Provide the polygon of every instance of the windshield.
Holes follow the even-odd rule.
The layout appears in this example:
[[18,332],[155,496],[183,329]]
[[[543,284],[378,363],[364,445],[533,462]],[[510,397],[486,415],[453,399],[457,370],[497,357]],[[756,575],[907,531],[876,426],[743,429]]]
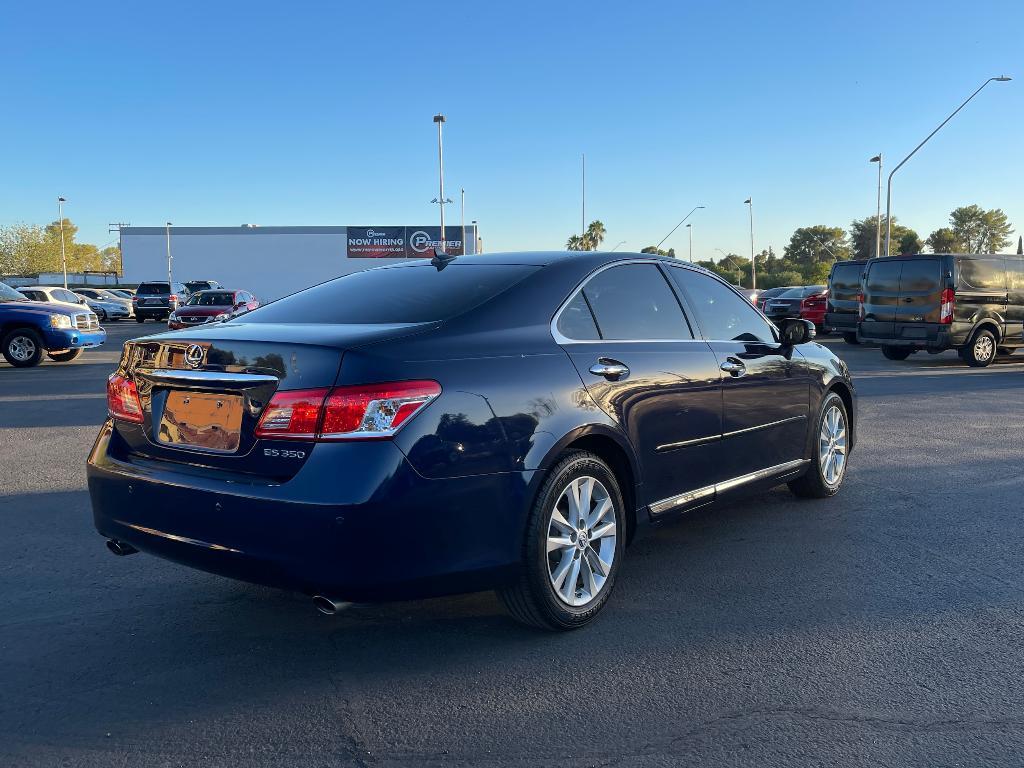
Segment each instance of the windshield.
[[259,308],[245,315],[245,323],[317,323],[362,324],[416,323],[443,320],[456,316],[493,298],[537,270],[536,266],[463,264],[455,262],[440,270],[428,265],[374,269],[355,273],[318,285]]
[[25,296],[9,286],[7,284],[0,282],[0,302],[21,301],[25,301],[27,300]]
[[187,302],[187,306],[232,306],[234,302],[234,295],[230,292],[207,292],[196,293],[190,297]]
[[789,289],[778,296],[777,298],[802,298],[824,292],[825,290],[825,286],[804,286]]

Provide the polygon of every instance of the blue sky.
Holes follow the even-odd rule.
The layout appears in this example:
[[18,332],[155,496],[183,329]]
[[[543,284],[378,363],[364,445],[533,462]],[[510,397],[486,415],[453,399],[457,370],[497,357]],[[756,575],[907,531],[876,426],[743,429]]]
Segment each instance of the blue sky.
[[[1004,209],[1020,233],[1024,228],[1024,56],[1024,3],[1018,2],[815,2],[454,3],[15,3],[4,10],[0,68],[6,110],[0,124],[0,223],[51,221],[59,193],[85,241],[106,244],[108,223],[204,225],[418,224],[436,221],[436,135],[431,115],[445,112],[446,180],[449,197],[467,189],[467,219],[479,219],[486,250],[561,248],[580,221],[580,152],[587,154],[587,214],[607,226],[607,247],[625,239],[627,251],[657,242],[694,204],[694,257],[718,256],[714,248],[749,253],[745,198],[753,195],[756,246],[782,248],[798,225],[840,225],[874,213],[876,174],[868,158],[881,150],[890,168],[987,77],[1007,73],[1015,82],[991,84],[895,177],[894,214],[923,235],[946,224],[949,210],[966,202]],[[683,227],[666,244],[687,250]]]

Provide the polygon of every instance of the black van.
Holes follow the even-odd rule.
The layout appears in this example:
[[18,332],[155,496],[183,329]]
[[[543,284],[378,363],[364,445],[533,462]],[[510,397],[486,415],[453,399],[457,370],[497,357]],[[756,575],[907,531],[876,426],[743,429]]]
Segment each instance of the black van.
[[900,360],[921,349],[934,353],[956,348],[967,365],[980,367],[989,365],[998,354],[1010,354],[1024,343],[1024,256],[993,254],[919,254],[911,256],[870,259],[864,269],[862,314],[858,327],[858,341],[879,345],[887,359]]
[[824,329],[826,333],[840,333],[847,344],[857,344],[857,326],[859,319],[862,273],[867,260],[849,260],[835,262],[828,277],[828,289]]

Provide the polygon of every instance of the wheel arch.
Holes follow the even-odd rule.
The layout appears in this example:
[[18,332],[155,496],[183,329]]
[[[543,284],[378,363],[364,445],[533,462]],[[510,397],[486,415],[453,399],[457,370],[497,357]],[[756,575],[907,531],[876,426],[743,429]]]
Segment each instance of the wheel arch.
[[837,379],[830,382],[823,396],[823,400],[831,392],[836,393],[842,400],[847,412],[848,427],[850,435],[850,451],[854,448],[856,444],[857,433],[855,405],[855,401],[852,389],[842,379]]

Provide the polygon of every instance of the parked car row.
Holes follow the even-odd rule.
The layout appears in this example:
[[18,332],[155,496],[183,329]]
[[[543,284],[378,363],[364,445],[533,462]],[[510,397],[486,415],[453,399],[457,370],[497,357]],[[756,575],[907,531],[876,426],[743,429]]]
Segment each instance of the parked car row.
[[1024,256],[992,254],[921,254],[836,263],[830,274],[825,327],[840,332],[849,343],[867,343],[879,346],[887,359],[902,360],[921,350],[934,354],[955,348],[967,365],[981,368],[992,363],[999,354],[1011,354],[1024,344]]
[[29,286],[18,289],[23,296],[31,301],[49,303],[58,303],[74,305],[86,305],[95,313],[100,322],[113,321],[130,318],[133,312],[131,301],[111,292],[102,289],[84,288],[72,290],[61,287],[41,286]]

